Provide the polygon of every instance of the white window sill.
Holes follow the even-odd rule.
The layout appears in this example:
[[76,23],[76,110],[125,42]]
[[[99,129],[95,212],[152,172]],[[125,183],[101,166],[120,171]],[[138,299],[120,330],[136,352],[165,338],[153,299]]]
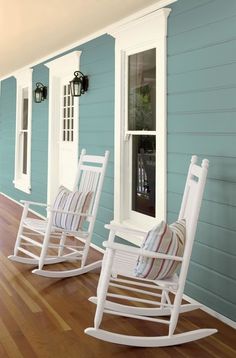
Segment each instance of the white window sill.
[[28,182],[24,181],[26,180],[21,180],[17,179],[19,180],[13,180],[14,186],[15,188],[24,192],[28,194],[31,194],[31,187]]

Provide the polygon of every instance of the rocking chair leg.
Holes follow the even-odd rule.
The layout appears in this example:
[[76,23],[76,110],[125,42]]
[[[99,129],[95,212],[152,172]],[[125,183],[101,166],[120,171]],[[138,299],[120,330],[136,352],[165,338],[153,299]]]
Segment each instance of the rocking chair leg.
[[39,260],[39,264],[38,266],[39,270],[43,270],[42,269],[44,265],[47,252],[49,244],[51,228],[52,224],[52,215],[50,215],[49,218],[47,227],[44,238],[43,243],[43,244]]
[[18,249],[20,245],[21,241],[21,236],[23,232],[24,224],[25,219],[27,216],[29,205],[28,203],[25,203],[21,219],[19,228],[15,245],[14,250],[14,256],[17,256],[18,252]]
[[114,251],[112,251],[108,250],[108,253],[106,262],[105,267],[106,265],[106,269],[104,269],[103,273],[100,277],[99,281],[101,281],[100,285],[98,301],[96,312],[94,320],[94,326],[97,330],[98,329],[101,323],[106,300],[107,291],[108,291],[109,282],[111,274],[111,270],[114,256]]
[[91,237],[91,233],[88,238],[87,236],[87,239],[86,239],[83,251],[81,263],[81,267],[84,267],[86,263],[87,258],[90,246]]
[[64,249],[63,245],[65,244],[66,238],[66,234],[63,232],[61,235],[60,244],[59,242],[58,256],[62,256],[63,254]]
[[174,333],[175,329],[177,325],[179,315],[181,306],[183,291],[183,285],[180,284],[180,286],[177,291],[175,297],[173,307],[174,305],[173,310],[171,314],[170,320],[169,331],[169,336],[172,336]]
[[[103,257],[102,265],[100,275],[100,277],[103,277],[104,273],[105,275],[104,271],[106,271],[107,265],[107,261],[108,251],[106,250]],[[113,242],[115,237],[115,232],[112,230],[110,230],[109,236],[108,240],[110,241],[108,242]],[[97,297],[99,296],[99,292],[103,289],[101,287],[102,281],[100,278],[97,286]]]

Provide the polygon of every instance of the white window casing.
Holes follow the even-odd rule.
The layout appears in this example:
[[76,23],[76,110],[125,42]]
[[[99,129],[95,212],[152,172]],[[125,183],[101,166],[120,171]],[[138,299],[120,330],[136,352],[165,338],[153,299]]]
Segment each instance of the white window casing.
[[[115,52],[115,167],[114,190],[115,194],[114,199],[114,223],[126,225],[142,229],[147,230],[161,220],[166,219],[166,147],[166,114],[167,110],[166,105],[166,68],[167,56],[166,51],[167,19],[171,9],[163,8],[132,21],[113,30],[109,33],[116,39]],[[156,136],[156,198],[155,217],[148,216],[131,210],[131,145],[130,138],[134,131],[129,131],[127,125],[127,101],[128,85],[127,81],[128,75],[127,62],[128,56],[154,48],[156,49],[156,129],[152,134]],[[134,241],[125,235],[125,239],[132,241],[136,244],[140,244],[138,239]],[[139,132],[135,131],[135,134],[145,135],[144,131]]]
[[25,69],[14,74],[16,81],[16,124],[15,147],[15,165],[14,178],[13,182],[15,187],[16,188],[29,194],[31,193],[31,133],[32,111],[32,69]]
[[[77,167],[79,140],[79,100],[75,97],[73,98],[74,106],[73,104],[74,116],[74,126],[73,141],[76,147],[71,148],[74,157],[69,160],[60,155],[63,151],[63,145],[71,146],[73,143],[63,141],[61,134],[63,130],[60,123],[63,106],[61,101],[62,97],[62,89],[66,84],[69,85],[69,81],[72,80],[74,76],[74,71],[80,70],[80,61],[81,51],[73,51],[65,55],[56,58],[44,64],[49,70],[49,86],[50,90],[49,105],[48,132],[48,181],[47,179],[48,187],[47,203],[50,205],[53,201],[58,190],[58,186],[62,184],[69,187],[67,182],[60,183],[60,172],[64,172],[68,176],[72,176],[70,171],[72,167],[71,161],[75,156],[76,160],[76,169]],[[64,152],[70,153],[67,148]],[[63,163],[63,169],[61,167]]]

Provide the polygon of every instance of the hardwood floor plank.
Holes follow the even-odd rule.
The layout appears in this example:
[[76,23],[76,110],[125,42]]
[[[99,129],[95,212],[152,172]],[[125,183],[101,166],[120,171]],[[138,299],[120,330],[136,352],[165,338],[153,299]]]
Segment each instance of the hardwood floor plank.
[[21,283],[17,282],[17,279],[19,279],[19,276],[15,276],[8,268],[8,262],[6,266],[6,261],[0,253],[0,260],[2,260],[3,265],[0,267],[2,267],[1,272],[5,277],[8,281],[8,282],[12,289],[14,289],[17,293],[22,299],[28,307],[33,313],[40,312],[41,308],[34,301],[27,293],[22,287],[22,282],[20,281]]
[[8,330],[4,324],[1,318],[0,319],[0,339],[3,346],[8,355],[9,358],[24,358],[20,351],[19,350],[15,342],[11,336]]
[[[19,278],[20,278],[21,282],[32,295],[37,299],[38,299],[41,304],[46,307],[46,308],[56,323],[61,329],[66,331],[71,329],[70,327],[54,309],[48,303],[37,291],[24,277],[12,263],[0,253],[0,259],[7,268],[11,273]],[[43,309],[36,304],[36,308],[33,312],[39,312]],[[30,300],[27,295],[26,296],[29,303],[31,301]],[[24,294],[23,293],[21,289],[20,290],[22,296]],[[6,268],[5,271],[7,271]]]

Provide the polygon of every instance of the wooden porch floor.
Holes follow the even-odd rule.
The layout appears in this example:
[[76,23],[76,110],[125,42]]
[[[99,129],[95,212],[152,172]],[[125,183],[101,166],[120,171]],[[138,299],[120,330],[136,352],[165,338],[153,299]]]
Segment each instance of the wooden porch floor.
[[[103,342],[92,338],[84,334],[84,329],[92,325],[95,310],[95,306],[88,301],[89,296],[95,295],[99,272],[90,273],[77,277],[65,279],[50,279],[32,275],[30,266],[14,263],[8,260],[7,255],[12,254],[22,208],[0,194],[0,357],[25,358],[41,357],[46,358],[101,358],[114,357],[118,358],[159,357],[196,357],[203,358],[207,357],[236,358],[236,339],[235,330],[200,310],[182,314],[178,326],[179,331],[206,327],[218,329],[218,333],[210,337],[180,346],[165,348],[135,348]],[[105,320],[106,328],[113,327],[122,327],[122,333],[140,335],[155,332],[155,327],[151,322],[147,323],[125,318],[118,318],[108,315]],[[96,259],[101,255],[92,249],[90,259]]]

